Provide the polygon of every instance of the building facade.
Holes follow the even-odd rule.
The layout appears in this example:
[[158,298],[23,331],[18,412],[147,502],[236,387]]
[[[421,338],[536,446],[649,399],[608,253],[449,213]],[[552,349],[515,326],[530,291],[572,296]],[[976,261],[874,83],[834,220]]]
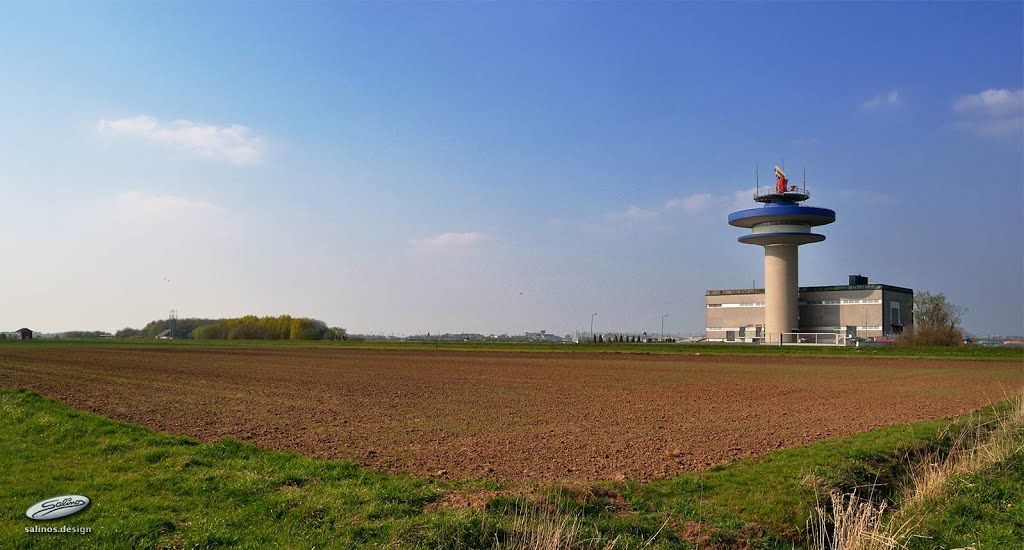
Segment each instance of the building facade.
[[[829,333],[861,338],[891,336],[902,332],[913,325],[913,289],[883,284],[869,284],[866,276],[851,276],[849,285],[799,287],[799,333]],[[749,342],[753,343],[778,342],[784,337],[765,333],[765,290],[746,289],[708,290],[706,294],[706,338],[711,341]]]

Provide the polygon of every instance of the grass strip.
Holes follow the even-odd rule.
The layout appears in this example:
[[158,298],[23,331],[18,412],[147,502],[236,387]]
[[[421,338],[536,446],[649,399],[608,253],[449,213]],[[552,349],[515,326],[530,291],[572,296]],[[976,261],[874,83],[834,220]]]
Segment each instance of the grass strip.
[[652,344],[624,343],[589,344],[553,343],[364,342],[348,341],[338,342],[270,340],[197,340],[189,339],[169,340],[147,339],[76,339],[64,338],[60,339],[37,339],[28,341],[0,340],[0,350],[29,346],[43,348],[87,347],[125,349],[159,349],[163,348],[238,349],[243,348],[268,349],[320,348],[330,350],[360,349],[367,350],[443,351],[448,352],[526,352],[549,353],[593,353],[671,355],[819,357],[928,359],[980,361],[1024,361],[1024,348],[971,346],[942,347],[882,346],[872,347],[834,346],[771,346],[706,343],[695,344],[663,343]]

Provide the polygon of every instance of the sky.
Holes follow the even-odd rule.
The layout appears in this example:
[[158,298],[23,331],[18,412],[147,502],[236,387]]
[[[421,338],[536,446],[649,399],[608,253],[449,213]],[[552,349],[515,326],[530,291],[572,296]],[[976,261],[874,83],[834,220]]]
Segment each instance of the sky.
[[358,333],[396,334],[589,330],[592,314],[597,331],[661,331],[684,335],[703,333],[705,289],[763,286],[763,250],[735,241],[745,231],[726,224],[729,211],[751,207],[756,169],[769,184],[772,165],[784,163],[793,181],[806,169],[811,204],[835,209],[837,222],[819,229],[828,239],[800,249],[800,285],[845,284],[850,273],[878,282],[936,292],[967,309],[963,325],[977,335],[1024,333],[1024,8],[1021,3],[836,3],[534,2],[322,3],[288,2],[6,3],[0,31],[0,225],[4,237],[0,278],[0,330],[109,330],[142,326],[176,308],[180,317],[227,317],[247,314],[309,316]]

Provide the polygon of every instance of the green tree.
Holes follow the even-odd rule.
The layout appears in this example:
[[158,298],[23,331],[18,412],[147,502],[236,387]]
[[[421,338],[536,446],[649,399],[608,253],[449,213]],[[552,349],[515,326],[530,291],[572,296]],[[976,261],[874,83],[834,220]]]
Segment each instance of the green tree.
[[949,302],[942,292],[933,294],[927,291],[915,293],[914,302],[914,322],[916,326],[947,327],[951,329],[959,329],[965,309],[961,306]]
[[348,339],[347,329],[340,327],[330,327],[324,332],[323,339],[331,341],[342,341]]
[[954,346],[962,343],[963,330],[961,326],[962,318],[965,308],[956,304],[950,303],[943,293],[932,293],[927,291],[915,292],[914,303],[913,329],[901,337],[901,342],[910,345],[941,346]]

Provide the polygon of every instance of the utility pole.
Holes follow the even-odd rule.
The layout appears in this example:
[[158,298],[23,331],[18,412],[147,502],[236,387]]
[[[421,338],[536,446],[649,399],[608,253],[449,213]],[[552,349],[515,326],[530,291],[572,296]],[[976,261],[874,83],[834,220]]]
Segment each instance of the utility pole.
[[661,339],[663,342],[665,338],[664,323],[665,318],[669,316],[669,314],[666,314],[661,316]]
[[593,313],[591,317],[591,326],[590,331],[591,337],[593,340],[594,336],[594,319],[597,315],[597,313]]

